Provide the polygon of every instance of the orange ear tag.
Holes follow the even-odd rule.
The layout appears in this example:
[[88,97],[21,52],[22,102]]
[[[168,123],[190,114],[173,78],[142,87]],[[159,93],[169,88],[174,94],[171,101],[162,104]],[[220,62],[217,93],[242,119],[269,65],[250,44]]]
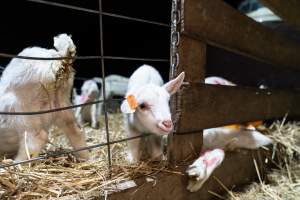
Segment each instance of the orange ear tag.
[[257,127],[263,124],[263,121],[254,121],[256,122],[251,122],[247,123],[248,126],[252,126]]
[[224,128],[236,129],[240,129],[241,127],[241,125],[237,124],[234,124],[230,125],[224,126]]
[[263,124],[263,121],[253,121],[255,122],[251,122],[247,123],[247,127],[254,127],[255,128]]
[[129,106],[131,110],[137,110],[135,109],[139,106],[138,105],[137,101],[134,95],[128,95],[127,97],[127,101]]

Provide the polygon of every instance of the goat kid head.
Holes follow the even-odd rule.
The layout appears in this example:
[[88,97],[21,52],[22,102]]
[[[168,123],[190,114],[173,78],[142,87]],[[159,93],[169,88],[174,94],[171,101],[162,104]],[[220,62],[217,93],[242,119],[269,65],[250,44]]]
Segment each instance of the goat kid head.
[[167,135],[173,130],[173,126],[169,104],[170,96],[176,93],[182,84],[185,76],[184,71],[174,79],[161,86],[156,85],[152,84],[148,84],[138,87],[136,87],[128,91],[126,95],[126,99],[122,102],[121,107],[121,111],[126,114],[132,114],[132,117],[139,122],[137,126],[138,129],[143,132],[152,133],[158,135]]
[[98,98],[100,92],[98,87],[95,81],[93,80],[89,80],[85,81],[81,88],[81,94],[79,99],[80,103],[85,103],[89,102],[94,101]]

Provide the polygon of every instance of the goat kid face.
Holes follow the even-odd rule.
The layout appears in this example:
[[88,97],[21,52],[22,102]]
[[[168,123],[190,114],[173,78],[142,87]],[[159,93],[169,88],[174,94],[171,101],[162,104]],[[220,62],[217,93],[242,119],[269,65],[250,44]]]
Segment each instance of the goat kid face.
[[97,84],[92,80],[87,80],[89,81],[85,81],[81,88],[81,94],[79,99],[80,103],[85,103],[96,100],[99,94],[99,90]]
[[170,81],[164,85],[160,86],[149,84],[139,87],[137,87],[127,92],[126,97],[130,96],[134,96],[137,106],[134,110],[129,104],[128,100],[124,100],[121,106],[121,110],[123,113],[132,114],[134,119],[134,121],[138,121],[138,123],[134,122],[137,127],[139,131],[151,133],[159,135],[165,135],[170,133],[173,129],[173,125],[171,117],[170,109],[169,104],[170,96],[176,93],[182,84],[184,79],[184,71],[178,77]]

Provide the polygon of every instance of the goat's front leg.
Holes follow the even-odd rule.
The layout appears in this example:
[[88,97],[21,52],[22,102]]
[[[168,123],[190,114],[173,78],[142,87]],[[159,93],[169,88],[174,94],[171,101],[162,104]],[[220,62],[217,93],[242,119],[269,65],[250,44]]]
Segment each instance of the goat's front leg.
[[[44,147],[48,140],[48,135],[46,131],[42,130],[37,132],[31,131],[27,131],[23,133],[22,134],[20,137],[20,142],[18,152],[16,157],[15,158],[15,162],[19,162],[20,161],[29,159],[31,157],[36,157],[41,151],[43,147]],[[28,154],[27,152],[28,150]]]
[[159,161],[163,159],[163,150],[164,146],[163,141],[164,141],[162,137],[160,136],[156,136],[154,135],[147,138],[149,144],[147,144],[149,149],[149,151],[148,151],[150,155],[151,160],[155,161]]
[[205,182],[211,175],[214,170],[223,162],[225,155],[224,151],[221,149],[215,149],[213,150],[207,151],[203,153],[202,154],[193,164],[189,166],[186,172],[190,178],[187,188],[190,192],[195,192],[199,190]]
[[84,122],[83,117],[81,111],[82,113],[82,107],[80,107],[76,109],[75,113],[75,117],[77,121],[81,128],[82,127],[84,126]]
[[[75,118],[72,112],[70,111],[62,111],[58,117],[58,121],[57,125],[59,126],[69,139],[70,143],[75,150],[78,149],[83,148],[87,146],[84,134],[83,134],[75,120]],[[74,154],[81,160],[87,160],[89,159],[89,155],[88,150],[82,150],[84,151],[79,151]]]
[[[127,158],[130,163],[135,163],[139,161],[140,161],[141,153],[140,147],[141,139],[142,138],[136,138],[138,139],[128,140],[127,143],[128,147],[127,154]],[[140,133],[129,128],[128,131],[129,134],[127,135],[130,137],[134,137],[140,135]]]
[[95,129],[97,129],[99,126],[98,119],[99,121],[98,116],[98,112],[97,105],[95,104],[91,106],[91,114],[90,112],[91,116],[91,127]]

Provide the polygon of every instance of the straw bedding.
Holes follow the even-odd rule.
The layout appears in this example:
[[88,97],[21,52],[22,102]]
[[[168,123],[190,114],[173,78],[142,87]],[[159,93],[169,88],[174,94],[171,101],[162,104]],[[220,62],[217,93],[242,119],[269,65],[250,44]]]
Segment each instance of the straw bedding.
[[[120,184],[138,176],[148,176],[159,171],[166,171],[165,166],[163,162],[156,164],[141,163],[138,165],[133,165],[128,163],[125,158],[125,154],[126,142],[111,145],[112,159],[112,163],[111,174],[109,171],[107,157],[107,146],[101,147],[91,150],[91,161],[79,163],[72,155],[66,155],[59,157],[17,166],[4,169],[0,169],[0,199],[59,199],[63,200],[76,199],[94,199],[100,196],[104,196],[114,191],[121,190]],[[268,183],[261,182],[250,185],[238,192],[234,191],[230,191],[230,195],[218,198],[237,200],[248,200],[258,199],[262,200],[299,199],[300,195],[300,163],[299,159],[300,151],[300,122],[293,122],[284,124],[277,122],[264,130],[278,142],[275,149],[278,157],[277,169],[272,169],[268,176]],[[71,149],[67,139],[58,129],[53,129],[50,134],[50,140],[44,152],[55,151],[59,151],[63,149]],[[121,139],[126,137],[121,114],[109,114],[109,128],[111,141]],[[100,120],[101,124],[98,130],[92,129],[88,126],[84,128],[86,135],[88,145],[98,144],[106,142],[106,134],[103,116]],[[11,162],[9,159],[1,158],[3,164]]]
[[[105,146],[90,150],[91,157],[91,161],[81,163],[76,161],[75,157],[71,155],[67,155],[56,158],[49,158],[49,159],[19,166],[11,167],[7,169],[0,169],[0,199],[79,199],[92,199],[121,189],[118,184],[137,176],[146,175],[150,175],[153,173],[164,169],[164,163],[159,163],[150,166],[146,163],[142,163],[137,166],[128,163],[125,158],[125,152],[126,142],[111,145],[112,159],[111,178],[109,172],[107,154],[107,147]],[[110,141],[126,138],[126,136],[124,132],[122,114],[109,114],[109,125]],[[100,129],[96,130],[88,126],[84,128],[88,145],[98,144],[106,142],[106,134],[104,122],[104,117],[100,118]],[[50,140],[45,151],[59,151],[63,149],[71,149],[67,139],[59,130],[53,129],[50,134]],[[2,164],[6,164],[12,161],[2,158]]]
[[248,186],[239,192],[230,192],[227,199],[234,200],[251,200],[255,199],[264,200],[296,200],[300,199],[300,162],[299,158],[300,152],[300,122],[289,122],[285,124],[282,122],[276,122],[267,129],[266,130],[277,143],[274,149],[278,157],[276,162],[277,168],[271,169],[267,176],[267,180],[252,184]]

